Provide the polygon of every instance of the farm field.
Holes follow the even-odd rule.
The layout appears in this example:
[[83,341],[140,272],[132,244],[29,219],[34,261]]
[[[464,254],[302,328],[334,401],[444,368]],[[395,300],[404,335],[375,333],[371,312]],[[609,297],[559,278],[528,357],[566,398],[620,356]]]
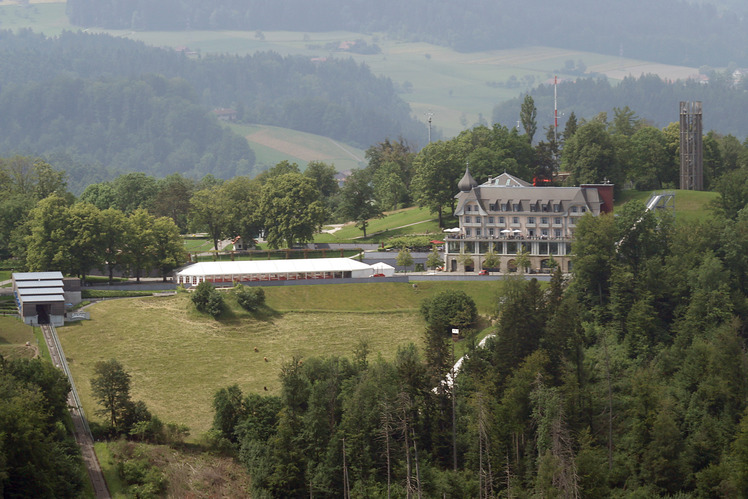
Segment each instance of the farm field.
[[270,167],[284,160],[298,164],[302,172],[309,161],[321,161],[335,166],[337,171],[343,171],[365,166],[364,151],[326,137],[272,126],[230,124],[229,127],[236,133],[245,137],[248,141],[256,156],[256,164]]
[[280,367],[294,357],[329,355],[350,356],[360,340],[368,340],[371,360],[380,355],[386,359],[393,359],[398,348],[411,342],[421,344],[423,325],[418,309],[422,300],[446,288],[463,289],[476,299],[480,312],[489,313],[500,286],[495,280],[476,283],[420,283],[417,290],[405,283],[304,286],[282,288],[266,288],[268,306],[277,311],[257,320],[239,309],[220,321],[201,316],[192,311],[187,295],[113,300],[98,303],[88,308],[92,320],[59,328],[58,332],[72,371],[87,415],[95,421],[97,408],[90,391],[90,380],[95,362],[116,357],[132,376],[133,400],[143,400],[162,420],[187,424],[195,437],[209,429],[212,421],[211,399],[217,389],[236,383],[246,392],[278,393]]
[[[484,119],[490,122],[493,106],[526,92],[534,86],[551,80],[556,73],[561,77],[574,77],[560,72],[567,60],[583,61],[590,72],[602,74],[615,81],[627,76],[653,73],[668,79],[682,79],[698,73],[698,68],[648,63],[644,61],[592,53],[546,47],[529,47],[464,54],[447,48],[425,43],[401,42],[382,35],[345,32],[302,33],[298,32],[263,32],[264,40],[258,40],[254,32],[234,31],[139,32],[127,30],[103,30],[92,28],[89,32],[104,32],[161,47],[187,46],[201,54],[218,53],[250,54],[260,51],[273,51],[283,55],[297,54],[312,57],[329,56],[350,58],[368,65],[374,73],[389,78],[402,90],[401,97],[410,104],[414,115],[423,122],[427,122],[427,113],[433,113],[433,126],[448,138]],[[30,28],[51,35],[59,34],[64,29],[78,29],[67,22],[64,3],[34,4],[28,9],[0,2],[0,25],[7,29]],[[330,52],[323,47],[329,42],[363,39],[368,43],[376,43],[382,50],[381,54],[364,55],[341,52]],[[263,150],[261,145],[258,156],[273,162],[274,148]],[[552,117],[537,116],[539,124],[551,122]],[[517,85],[503,86],[512,76],[518,81]],[[294,145],[296,152],[304,143]]]

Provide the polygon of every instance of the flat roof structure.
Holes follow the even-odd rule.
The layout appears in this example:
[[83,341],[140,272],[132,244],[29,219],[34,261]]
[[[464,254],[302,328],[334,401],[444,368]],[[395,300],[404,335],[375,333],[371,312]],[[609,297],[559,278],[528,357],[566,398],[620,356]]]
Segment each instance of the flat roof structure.
[[217,262],[202,262],[191,265],[180,271],[176,275],[178,284],[198,284],[204,281],[217,283],[232,282],[288,280],[350,278],[367,278],[374,274],[372,266],[349,258],[319,258],[312,259],[267,260],[251,261]]
[[55,325],[64,325],[65,302],[63,277],[61,272],[57,271],[50,272],[25,272],[12,274],[13,290],[20,315],[26,324],[36,325],[50,322]]

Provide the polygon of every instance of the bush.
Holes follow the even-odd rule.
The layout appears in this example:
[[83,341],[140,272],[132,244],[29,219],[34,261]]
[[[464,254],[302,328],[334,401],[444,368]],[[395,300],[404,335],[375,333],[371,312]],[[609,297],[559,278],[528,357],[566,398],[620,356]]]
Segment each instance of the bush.
[[197,286],[191,298],[198,311],[203,313],[207,313],[215,318],[219,316],[222,313],[224,306],[223,296],[209,282],[204,281]]
[[248,311],[253,312],[265,304],[265,294],[263,289],[258,287],[257,288],[249,287],[239,284],[234,287],[234,292],[237,298],[237,301],[241,307]]

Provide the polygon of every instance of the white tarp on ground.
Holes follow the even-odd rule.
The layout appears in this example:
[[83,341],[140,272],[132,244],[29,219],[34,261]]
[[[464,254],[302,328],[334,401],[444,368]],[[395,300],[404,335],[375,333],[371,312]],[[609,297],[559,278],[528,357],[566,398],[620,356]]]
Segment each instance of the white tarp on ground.
[[390,277],[394,276],[395,272],[395,268],[383,262],[378,262],[371,266],[373,270],[374,274],[382,274],[386,277]]
[[202,280],[212,276],[228,278],[237,278],[241,276],[266,275],[280,275],[292,273],[299,274],[329,273],[334,272],[351,272],[351,277],[358,278],[370,277],[373,273],[372,266],[349,258],[313,258],[311,259],[265,260],[222,262],[202,262],[191,265],[177,273],[178,282],[185,282],[183,278],[189,278],[196,277]]

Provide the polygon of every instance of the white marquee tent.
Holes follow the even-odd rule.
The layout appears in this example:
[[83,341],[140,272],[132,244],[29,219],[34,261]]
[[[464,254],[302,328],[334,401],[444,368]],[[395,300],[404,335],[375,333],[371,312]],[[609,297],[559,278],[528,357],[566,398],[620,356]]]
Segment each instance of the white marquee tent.
[[319,279],[364,278],[370,277],[375,273],[372,266],[347,258],[319,258],[317,259],[301,259],[223,262],[202,262],[191,265],[178,272],[176,276],[178,284],[196,285],[204,281],[219,283]]

